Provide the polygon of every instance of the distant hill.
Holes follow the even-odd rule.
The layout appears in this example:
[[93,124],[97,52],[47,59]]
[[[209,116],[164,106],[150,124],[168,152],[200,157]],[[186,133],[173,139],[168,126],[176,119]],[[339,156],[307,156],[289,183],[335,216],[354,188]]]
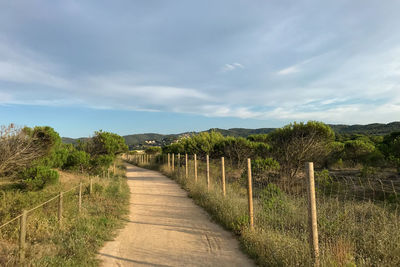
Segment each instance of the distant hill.
[[[194,134],[197,132],[185,132],[187,133],[173,134],[168,134],[168,135],[153,133],[135,134],[123,136],[127,144],[132,148],[140,148],[146,145],[153,145],[160,146],[167,145],[175,141],[181,137]],[[400,122],[391,122],[393,123],[384,124],[376,123],[365,125],[329,125],[336,133],[343,134],[357,134],[380,135],[385,135],[395,131],[400,131]],[[255,134],[268,134],[276,128],[263,128],[255,129],[237,128],[225,129],[213,128],[206,131],[207,132],[216,131],[225,136],[244,137]],[[75,144],[79,140],[83,141],[88,138],[81,138],[75,139],[64,137],[62,139],[64,143]]]
[[379,135],[385,135],[395,131],[400,131],[400,122],[390,122],[392,123],[384,124],[376,123],[365,125],[330,125],[331,128],[336,132],[342,134],[358,134]]
[[90,138],[80,137],[82,138],[77,138],[75,139],[66,137],[62,137],[62,143],[69,144],[75,144],[79,141],[85,142],[85,141],[89,139]]
[[207,131],[207,132],[216,131],[221,133],[222,135],[227,136],[242,137],[246,137],[250,135],[259,134],[266,134],[271,132],[276,128],[267,128],[251,129],[241,128],[221,129],[217,128],[213,128],[208,130]]

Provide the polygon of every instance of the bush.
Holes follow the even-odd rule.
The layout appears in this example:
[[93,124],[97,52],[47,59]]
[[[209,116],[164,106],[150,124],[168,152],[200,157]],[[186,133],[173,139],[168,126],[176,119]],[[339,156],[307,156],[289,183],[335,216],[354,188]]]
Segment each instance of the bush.
[[78,170],[82,171],[88,167],[90,158],[90,155],[83,151],[75,150],[70,151],[69,155],[68,155],[66,163],[63,167],[65,169]]
[[145,153],[148,154],[149,154],[153,155],[162,153],[162,151],[161,147],[149,147],[145,149]]
[[57,171],[53,170],[46,166],[39,166],[32,167],[25,170],[21,173],[21,174],[23,181],[24,188],[28,189],[26,190],[34,191],[42,189],[48,184],[52,184],[57,182],[59,177],[59,175]]
[[260,192],[259,196],[260,202],[264,210],[272,210],[276,209],[283,210],[288,210],[288,206],[286,204],[286,195],[274,184],[270,183]]

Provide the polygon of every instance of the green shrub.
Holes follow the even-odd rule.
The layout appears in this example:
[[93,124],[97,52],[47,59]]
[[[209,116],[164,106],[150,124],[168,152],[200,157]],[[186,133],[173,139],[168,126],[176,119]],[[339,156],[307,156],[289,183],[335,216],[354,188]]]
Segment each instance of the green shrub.
[[360,177],[364,178],[368,178],[376,174],[376,169],[372,167],[368,166],[363,166],[363,168],[361,170]]
[[25,170],[21,173],[21,177],[23,180],[23,185],[25,189],[32,191],[43,189],[47,184],[52,184],[57,182],[59,177],[59,175],[57,171],[53,170],[46,166],[42,166],[38,165],[40,166],[35,166],[27,169]]
[[66,163],[63,167],[65,169],[78,170],[83,171],[83,169],[87,168],[89,164],[90,156],[89,154],[83,151],[75,150],[70,151],[69,155],[68,155]]
[[287,206],[286,195],[274,184],[270,183],[260,192],[259,197],[260,202],[264,210],[274,210],[272,209],[288,210],[288,204]]

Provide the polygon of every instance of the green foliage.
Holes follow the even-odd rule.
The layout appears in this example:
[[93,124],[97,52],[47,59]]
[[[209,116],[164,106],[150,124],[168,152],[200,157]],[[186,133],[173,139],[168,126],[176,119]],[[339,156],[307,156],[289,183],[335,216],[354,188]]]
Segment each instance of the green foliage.
[[363,166],[363,168],[361,170],[360,176],[363,178],[369,178],[376,174],[376,169],[372,167],[368,166]]
[[397,168],[399,174],[400,172],[400,131],[398,132],[394,132],[390,134],[385,136],[381,145],[380,144],[380,149],[390,163]]
[[215,145],[213,149],[214,154],[211,156],[218,157],[225,156],[232,166],[235,162],[237,167],[245,166],[247,158],[251,158],[255,152],[255,144],[252,142],[242,137],[227,137],[219,140]]
[[53,184],[58,181],[59,175],[57,171],[53,170],[46,166],[42,166],[38,166],[32,167],[25,170],[21,173],[22,182],[25,189],[32,191],[35,191],[43,189],[47,184]]
[[34,142],[41,146],[43,150],[45,150],[46,151],[48,155],[55,151],[61,144],[61,138],[57,132],[52,128],[48,126],[37,126],[32,129],[28,128],[24,128],[34,140]]
[[124,138],[114,133],[99,131],[95,132],[95,136],[90,140],[88,151],[91,155],[102,155],[106,154],[111,155],[116,155],[128,151],[128,147],[125,142]]
[[281,164],[281,173],[284,178],[293,179],[306,161],[321,162],[329,153],[330,144],[334,141],[334,133],[330,127],[320,122],[310,121],[306,123],[296,123],[290,124],[282,128],[276,130],[269,134],[269,143],[272,148],[271,150],[274,157]]
[[354,163],[361,163],[366,162],[367,159],[369,155],[375,151],[375,147],[374,144],[367,139],[365,138],[359,138],[355,140],[350,140],[345,142],[345,148],[344,150],[346,159],[351,161]]
[[74,149],[69,152],[66,162],[63,167],[64,169],[77,170],[81,171],[85,170],[89,167],[90,155],[84,151],[81,151]]
[[179,143],[174,143],[167,146],[166,146],[162,149],[163,153],[173,153],[177,154],[180,153],[184,153],[185,150],[184,145],[182,142],[177,142]]
[[268,211],[266,210],[279,209],[283,211],[288,211],[287,200],[285,195],[275,184],[271,183],[270,183],[260,192],[259,197],[260,202],[264,210],[265,209],[267,213]]
[[90,164],[93,173],[99,174],[100,171],[104,168],[104,169],[110,167],[114,160],[114,157],[111,155],[97,155],[99,156],[92,157],[90,160]]
[[268,134],[257,134],[255,135],[249,135],[247,138],[249,141],[256,142],[268,143]]
[[162,148],[160,147],[149,147],[145,149],[145,153],[148,154],[149,154],[153,155],[162,153]]
[[199,134],[195,135],[190,138],[186,138],[182,140],[182,142],[184,146],[185,151],[190,154],[196,154],[202,156],[208,155],[212,155],[214,152],[215,145],[223,140],[224,138],[222,134],[218,132],[211,131],[210,133],[206,132],[203,132]]
[[278,171],[280,168],[279,162],[272,158],[256,158],[254,161],[253,159],[251,163],[252,168],[252,172],[267,171]]

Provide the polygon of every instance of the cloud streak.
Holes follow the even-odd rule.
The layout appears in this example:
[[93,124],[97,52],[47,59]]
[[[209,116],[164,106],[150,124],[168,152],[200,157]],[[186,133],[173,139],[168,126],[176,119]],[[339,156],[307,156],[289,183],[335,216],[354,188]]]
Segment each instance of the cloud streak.
[[393,30],[400,26],[395,10],[399,10],[400,4],[394,1],[379,4],[374,1],[337,1],[327,4],[315,0],[292,3],[287,1],[273,2],[260,1],[257,5],[244,5],[239,1],[229,1],[231,10],[221,13],[228,2],[212,3],[211,7],[203,3],[179,3],[175,1],[162,4],[122,1],[121,6],[93,1],[64,3],[46,2],[49,12],[43,13],[41,5],[31,3],[29,9],[14,2],[0,5],[0,103],[57,106],[84,106],[96,109],[108,109],[187,113],[215,117],[286,121],[315,119],[338,123],[348,123],[398,120],[400,96],[400,32]]

